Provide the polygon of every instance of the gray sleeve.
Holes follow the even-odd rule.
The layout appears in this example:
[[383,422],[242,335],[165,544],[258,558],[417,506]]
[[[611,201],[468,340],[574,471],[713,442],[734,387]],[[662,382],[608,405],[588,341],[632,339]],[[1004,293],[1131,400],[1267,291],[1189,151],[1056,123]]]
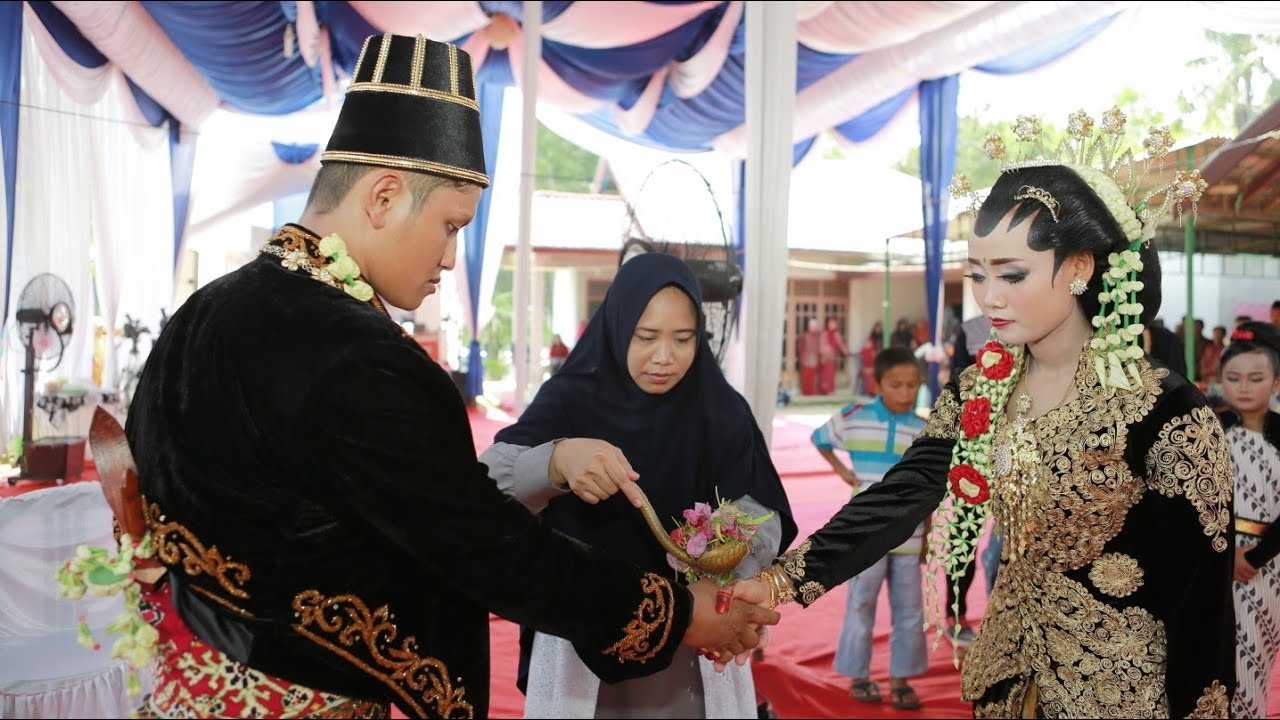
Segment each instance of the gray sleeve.
[[[750,578],[771,565],[779,552],[782,529],[780,519],[776,513],[770,519],[757,526],[757,531],[751,541],[751,550],[749,554],[734,571],[734,576],[739,579]],[[755,518],[775,511],[756,502],[749,494],[733,502],[741,509]]]
[[551,441],[535,447],[528,447],[503,443],[496,443],[482,453],[478,459],[488,467],[489,477],[494,480],[499,490],[522,503],[530,512],[536,515],[542,512],[550,500],[567,492],[556,487],[549,479],[549,464],[556,441]]

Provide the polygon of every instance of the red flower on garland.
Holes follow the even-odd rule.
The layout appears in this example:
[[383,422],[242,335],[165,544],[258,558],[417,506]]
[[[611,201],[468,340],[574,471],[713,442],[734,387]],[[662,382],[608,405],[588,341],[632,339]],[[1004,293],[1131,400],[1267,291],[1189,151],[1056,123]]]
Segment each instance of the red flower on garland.
[[1011,374],[1014,363],[1014,357],[1004,346],[997,341],[989,341],[979,352],[977,356],[977,362],[984,376],[992,380],[1003,380]]
[[991,413],[991,404],[989,399],[985,397],[974,397],[964,402],[960,419],[960,423],[966,438],[974,438],[988,431],[990,427]]
[[965,501],[972,504],[980,504],[989,500],[990,494],[987,480],[980,472],[970,465],[966,464],[960,464],[951,468],[948,475],[952,489],[956,496]]

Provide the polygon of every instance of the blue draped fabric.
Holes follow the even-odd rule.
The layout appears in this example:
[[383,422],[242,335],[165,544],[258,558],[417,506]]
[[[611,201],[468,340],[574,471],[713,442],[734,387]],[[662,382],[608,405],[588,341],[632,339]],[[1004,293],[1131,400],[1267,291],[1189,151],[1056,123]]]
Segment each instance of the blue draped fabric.
[[485,165],[491,176],[491,186],[484,191],[478,204],[476,216],[468,227],[463,231],[466,251],[467,277],[470,304],[471,326],[474,332],[470,346],[467,373],[466,397],[472,398],[482,395],[484,367],[478,337],[480,329],[478,322],[481,280],[483,276],[487,228],[494,185],[506,178],[498,178],[495,171],[503,111],[503,100],[506,86],[493,83],[482,83],[477,87],[484,147]]
[[30,0],[28,4],[63,52],[72,60],[83,67],[90,68],[100,67],[107,62],[107,58],[89,41],[67,17],[48,0]]
[[[605,107],[578,117],[596,128],[644,145],[670,150],[703,151],[711,149],[711,143],[716,137],[745,123],[745,19],[738,24],[725,62],[719,74],[702,93],[690,98],[677,98],[668,87],[664,89],[654,116],[645,131],[633,136],[622,132],[613,120],[612,108]],[[852,61],[857,55],[823,53],[799,44],[797,48],[797,93]]]
[[[490,16],[501,13],[509,15],[518,22],[523,23],[523,17],[524,3],[520,0],[481,0],[478,4]],[[547,23],[556,18],[574,3],[569,0],[545,0],[542,4],[542,23]]]
[[[942,278],[942,256],[948,221],[947,211],[949,198],[947,188],[954,171],[958,125],[957,109],[959,75],[950,76],[921,82],[919,87],[921,140],[920,156],[926,268],[925,276],[927,308],[931,337],[937,337],[939,319],[938,304]],[[933,397],[938,397],[937,368],[936,363],[930,363],[929,382]]]
[[628,108],[642,92],[651,75],[677,58],[697,51],[719,22],[726,7],[722,5],[706,12],[663,34],[634,45],[608,48],[584,48],[549,40],[543,42],[543,58],[550,68],[570,85],[588,96],[618,102]]
[[350,75],[353,71],[365,38],[381,33],[344,0],[320,0],[314,3],[317,19],[321,25],[328,28],[334,64]]
[[977,66],[973,69],[993,74],[1015,74],[1029,71],[1050,63],[1072,52],[1099,33],[1118,17],[1118,13],[1100,19],[1088,25],[1063,34],[1050,40]]
[[296,165],[304,163],[314,157],[319,148],[318,144],[313,143],[303,144],[290,144],[273,141],[271,143],[274,152],[278,159],[287,164]]
[[289,58],[284,57],[284,34],[288,21],[279,2],[234,2],[227,0],[143,0],[144,7],[225,103],[239,109],[258,114],[285,114],[303,109],[321,98],[322,90],[319,68],[308,68],[298,51]]
[[21,75],[23,16],[23,4],[14,2],[0,4],[0,144],[4,157],[5,202],[7,211],[5,232],[6,272],[4,287],[3,313],[0,317],[0,336],[2,336],[4,322],[8,317],[9,289],[12,277],[12,268],[15,210],[16,173],[17,167]]
[[882,102],[861,114],[848,120],[834,128],[839,135],[851,142],[861,142],[869,139],[876,135],[889,123],[916,92],[916,87],[910,87],[901,93]]
[[176,120],[170,120],[170,135],[169,143],[173,194],[174,243],[173,260],[175,270],[179,259],[187,222],[190,200],[190,194],[196,150],[196,137],[193,133],[184,138],[181,132],[181,124]]

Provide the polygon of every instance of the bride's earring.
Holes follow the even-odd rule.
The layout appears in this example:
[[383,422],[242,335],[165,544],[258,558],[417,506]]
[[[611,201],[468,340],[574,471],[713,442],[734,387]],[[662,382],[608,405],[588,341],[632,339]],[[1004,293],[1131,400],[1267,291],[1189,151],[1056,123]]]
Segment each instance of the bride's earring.
[[1069,291],[1072,295],[1077,296],[1083,295],[1087,288],[1087,282],[1082,279],[1078,278],[1069,283]]

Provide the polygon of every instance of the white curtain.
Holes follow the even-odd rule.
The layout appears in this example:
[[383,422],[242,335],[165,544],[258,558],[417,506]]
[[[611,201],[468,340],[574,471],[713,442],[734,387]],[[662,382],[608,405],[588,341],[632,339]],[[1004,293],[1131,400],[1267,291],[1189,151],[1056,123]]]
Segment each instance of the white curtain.
[[[108,344],[104,360],[102,386],[117,388],[122,354],[128,352],[127,343],[116,343],[116,332],[123,327],[126,313],[140,320],[153,333],[157,333],[161,309],[168,309],[172,296],[173,262],[173,224],[172,187],[166,127],[154,128],[111,122],[99,122],[93,127],[92,143],[87,145],[94,181],[93,226],[95,245],[96,278],[101,316],[106,328]],[[107,118],[126,117],[126,108],[135,106],[121,74],[117,73],[115,86],[97,107]],[[139,145],[137,137],[145,136],[145,144]]]
[[[24,31],[21,96],[19,151],[16,188],[12,280],[9,290],[10,316],[16,312],[22,290],[35,275],[48,272],[60,277],[69,287],[75,303],[74,332],[54,373],[38,377],[37,381],[59,377],[75,382],[85,382],[91,377],[93,356],[93,302],[90,268],[91,219],[93,212],[94,183],[82,149],[94,131],[93,106],[80,105],[62,92],[40,58],[31,32]],[[16,332],[9,332],[6,375],[10,398],[23,398],[21,366],[25,358]],[[22,402],[6,403],[5,412],[9,428],[15,435],[21,433]]]
[[[59,377],[87,387],[92,384],[96,314],[113,337],[126,312],[139,317],[155,331],[160,309],[168,307],[172,295],[173,239],[172,194],[166,128],[153,129],[138,120],[136,104],[118,69],[110,64],[87,71],[65,57],[36,20],[24,27],[20,127],[12,279],[9,291],[11,317],[25,285],[37,274],[49,272],[67,282],[75,304],[74,331],[58,368],[37,378],[39,383]],[[14,332],[5,337],[4,406],[0,435],[5,442],[22,431],[22,348]],[[113,388],[117,382],[115,353],[106,352],[102,385]],[[95,308],[94,267],[100,307]]]

